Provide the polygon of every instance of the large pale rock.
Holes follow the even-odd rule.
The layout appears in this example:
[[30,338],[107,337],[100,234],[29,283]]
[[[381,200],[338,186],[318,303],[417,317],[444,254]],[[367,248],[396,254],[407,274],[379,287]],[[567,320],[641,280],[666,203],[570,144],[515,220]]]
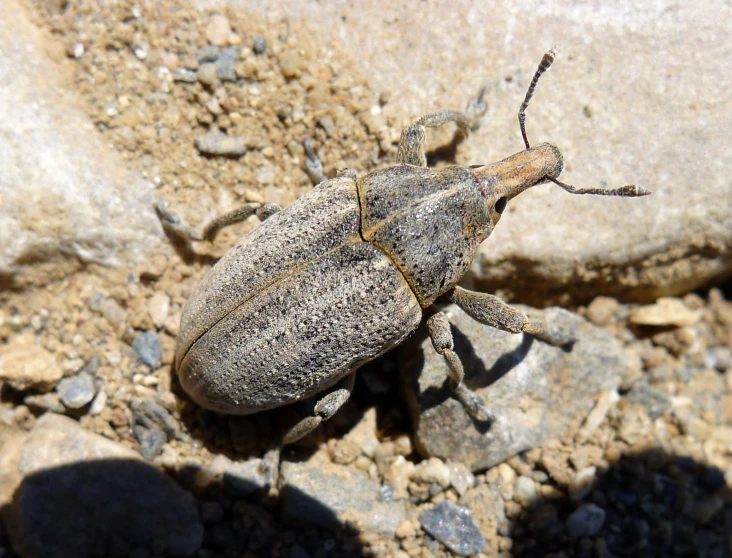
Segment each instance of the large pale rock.
[[10,339],[0,347],[0,383],[5,383],[20,391],[31,389],[42,391],[50,391],[63,378],[63,371],[55,356],[37,344],[35,337],[31,334],[21,334]]
[[[565,156],[564,181],[579,186],[617,186],[631,182],[654,191],[651,197],[633,200],[568,195],[552,184],[535,188],[511,202],[492,238],[485,244],[473,271],[486,288],[503,288],[534,304],[543,305],[545,300],[588,299],[600,292],[641,299],[684,292],[732,270],[732,201],[728,171],[732,163],[728,93],[732,87],[732,72],[728,71],[730,6],[712,2],[685,3],[671,10],[666,3],[612,2],[579,3],[568,0],[488,0],[432,0],[415,9],[413,4],[307,0],[227,1],[228,6],[255,6],[270,17],[304,21],[349,54],[378,91],[391,93],[383,114],[403,124],[425,113],[444,108],[461,108],[482,83],[487,84],[488,111],[481,128],[459,147],[457,162],[489,163],[523,149],[516,114],[540,57],[552,44],[560,45],[560,57],[542,80],[527,115],[528,136],[533,143],[547,141],[556,145]],[[198,5],[220,5],[221,1],[209,0]]]
[[109,555],[122,549],[151,549],[155,545],[163,545],[165,555],[190,555],[201,546],[203,534],[195,499],[164,474],[142,461],[137,453],[117,443],[82,429],[73,419],[48,413],[42,416],[29,434],[8,434],[0,444],[0,501],[4,504],[3,515],[11,542],[17,553],[26,558],[53,556],[78,558]]
[[162,239],[162,231],[152,208],[152,191],[149,184],[126,169],[122,159],[107,147],[101,135],[70,96],[62,73],[45,52],[50,44],[26,18],[23,9],[13,0],[7,0],[3,5],[3,15],[0,19],[0,232],[0,285],[40,284],[59,277],[84,263],[95,262],[107,265],[125,265],[141,261]]
[[539,312],[520,308],[576,332],[577,340],[570,349],[555,347],[524,334],[514,335],[480,324],[453,305],[445,310],[451,322],[456,352],[464,365],[466,384],[481,395],[499,419],[489,427],[470,418],[449,390],[446,361],[433,348],[428,336],[421,341],[419,336],[399,350],[406,395],[415,427],[415,446],[421,454],[462,462],[474,471],[487,469],[520,452],[536,447],[546,440],[574,434],[590,411],[601,393],[616,387],[627,367],[627,359],[620,343],[604,330],[565,310],[552,308]]

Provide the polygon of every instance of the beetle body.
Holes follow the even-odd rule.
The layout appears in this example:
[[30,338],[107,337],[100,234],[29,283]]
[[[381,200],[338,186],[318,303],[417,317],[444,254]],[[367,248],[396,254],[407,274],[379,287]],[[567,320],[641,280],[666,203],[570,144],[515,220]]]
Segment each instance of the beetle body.
[[272,204],[250,204],[212,221],[201,231],[190,227],[160,201],[156,208],[166,229],[192,240],[211,239],[220,228],[256,215],[264,222],[237,243],[206,275],[190,298],[182,316],[176,351],[176,368],[183,387],[196,402],[209,409],[232,414],[248,414],[290,404],[323,392],[310,416],[303,418],[282,438],[281,444],[295,441],[331,417],[348,398],[356,369],[396,346],[415,331],[427,313],[426,327],[436,351],[445,358],[452,394],[475,420],[491,422],[496,419],[481,397],[464,384],[464,370],[456,352],[448,318],[432,305],[443,293],[477,321],[514,333],[527,333],[553,345],[564,346],[575,340],[571,331],[532,318],[488,294],[472,292],[455,286],[470,266],[481,243],[491,234],[509,200],[532,186],[550,181],[571,193],[631,197],[645,196],[650,192],[629,184],[618,189],[576,188],[557,180],[564,164],[560,152],[550,144],[529,145],[525,128],[525,112],[538,80],[555,59],[553,49],[544,55],[518,113],[525,150],[494,164],[472,167],[427,168],[424,149],[425,129],[453,122],[465,133],[473,129],[487,108],[481,91],[464,112],[442,111],[426,115],[401,132],[396,165],[357,178],[352,171],[327,181],[311,145],[305,141],[306,167],[322,183],[284,210]]
[[481,242],[489,235],[501,214],[495,210],[495,202],[518,185],[533,185],[543,173],[561,171],[561,157],[553,147],[543,144],[520,154],[521,162],[506,160],[477,170],[456,166],[436,170],[402,163],[355,179],[344,176],[326,181],[243,237],[205,276],[183,312],[176,354],[181,384],[197,403],[209,409],[234,414],[248,414],[292,403],[323,391],[362,365],[401,343],[420,325],[423,310],[454,285],[468,269]]

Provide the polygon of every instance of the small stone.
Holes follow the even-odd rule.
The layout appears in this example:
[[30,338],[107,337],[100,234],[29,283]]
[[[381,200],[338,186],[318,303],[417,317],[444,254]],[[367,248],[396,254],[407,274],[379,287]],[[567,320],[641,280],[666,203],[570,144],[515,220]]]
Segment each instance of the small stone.
[[113,297],[102,297],[98,305],[99,312],[113,325],[118,325],[124,322],[127,318],[127,313],[124,308],[121,307]]
[[407,491],[410,479],[414,473],[415,465],[410,461],[406,460],[404,456],[399,455],[391,458],[388,467],[384,470],[383,475],[384,482],[390,485],[393,490],[393,499],[407,499],[409,495]]
[[85,48],[83,44],[83,43],[78,42],[80,43],[75,43],[72,49],[72,54],[73,58],[78,59],[82,57],[85,52]]
[[586,315],[587,319],[600,326],[606,326],[612,324],[616,319],[616,315],[618,308],[618,303],[616,299],[604,296],[598,296],[588,305]]
[[213,62],[217,60],[219,56],[219,48],[214,45],[210,44],[206,45],[197,52],[196,56],[196,60],[201,64],[208,62]]
[[589,503],[581,506],[570,515],[566,524],[567,531],[570,538],[575,539],[592,536],[599,532],[603,525],[605,520],[605,511],[595,504]]
[[575,437],[578,442],[582,443],[588,440],[594,433],[597,429],[604,421],[607,415],[620,399],[619,393],[614,389],[605,392],[601,395],[593,409],[587,417],[584,423]]
[[79,409],[91,402],[96,393],[91,375],[81,373],[75,376],[65,378],[60,381],[56,388],[62,402],[68,409]]
[[426,532],[446,546],[449,550],[458,555],[463,556],[475,555],[485,549],[487,543],[476,526],[468,509],[446,500],[433,508],[419,515],[419,520],[422,527]]
[[63,414],[67,410],[62,403],[58,394],[56,393],[46,393],[44,394],[27,396],[24,400],[24,404],[30,407]]
[[443,461],[436,457],[432,457],[423,461],[416,466],[412,476],[413,480],[427,484],[437,483],[444,488],[450,487],[450,469]]
[[246,142],[241,138],[228,136],[218,130],[214,130],[200,136],[195,139],[196,148],[202,153],[210,155],[239,158],[247,152]]
[[19,335],[0,346],[0,382],[6,383],[17,390],[24,391],[30,389],[42,391],[47,391],[53,388],[63,376],[64,372],[54,356],[43,348],[37,345],[33,335]]
[[530,508],[535,504],[537,497],[535,482],[530,477],[524,476],[520,476],[517,480],[514,491],[513,500],[520,504],[525,508]]
[[173,78],[175,82],[194,83],[198,80],[198,76],[197,71],[191,69],[185,68],[177,68],[173,74]]
[[225,491],[237,497],[245,497],[265,488],[268,483],[267,475],[261,470],[262,459],[255,458],[245,461],[232,463],[225,468],[223,475],[223,485]]
[[210,19],[205,31],[206,39],[212,44],[218,46],[225,46],[228,42],[232,30],[228,18],[222,14],[213,14]]
[[217,82],[217,74],[216,65],[213,63],[205,63],[200,66],[197,75],[197,79],[205,86],[209,88],[213,87]]
[[332,459],[335,463],[344,464],[348,464],[354,461],[361,453],[361,449],[355,442],[348,440],[336,440],[333,444],[329,444],[329,451]]
[[156,369],[160,367],[162,360],[162,354],[159,336],[155,331],[145,331],[137,334],[132,342],[132,347],[140,360],[152,369]]
[[281,54],[279,62],[281,72],[286,79],[292,79],[300,76],[301,75],[304,62],[298,51],[293,49],[294,50],[287,50]]
[[664,393],[657,389],[651,387],[644,383],[636,385],[627,396],[628,402],[643,405],[648,411],[649,418],[653,420],[661,416],[671,409],[672,405],[671,401]]
[[692,310],[687,307],[681,299],[669,297],[661,297],[653,304],[642,306],[632,311],[629,316],[629,320],[633,323],[638,325],[657,326],[671,326],[682,327],[695,325],[701,317],[702,313],[700,310]]
[[161,453],[163,447],[167,441],[167,437],[165,433],[160,430],[154,429],[150,429],[136,425],[133,428],[133,432],[140,445],[140,453],[145,460],[151,460]]
[[265,38],[258,35],[254,40],[253,47],[253,51],[258,55],[262,55],[266,53],[267,47],[267,42]]
[[475,481],[475,477],[463,463],[453,462],[448,462],[447,465],[450,472],[450,484],[457,492],[461,497],[470,488],[474,486]]
[[170,298],[166,293],[158,291],[149,298],[147,302],[148,311],[154,326],[160,329],[164,326],[167,319],[170,305]]
[[96,415],[101,413],[105,409],[108,398],[107,394],[104,390],[100,390],[94,398],[90,406],[89,411],[89,415]]
[[217,78],[222,81],[236,81],[235,67],[237,60],[237,49],[234,47],[229,47],[221,51],[218,58],[215,63]]
[[570,483],[568,488],[571,500],[576,502],[581,500],[591,492],[596,476],[597,468],[594,466],[590,466],[578,471],[574,478]]

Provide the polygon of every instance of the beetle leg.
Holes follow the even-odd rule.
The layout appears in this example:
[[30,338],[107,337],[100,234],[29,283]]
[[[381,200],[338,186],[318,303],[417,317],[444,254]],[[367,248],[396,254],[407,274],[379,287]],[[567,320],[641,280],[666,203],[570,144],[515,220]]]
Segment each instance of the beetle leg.
[[204,240],[213,240],[219,230],[227,226],[241,222],[255,214],[262,221],[281,210],[279,205],[272,203],[251,203],[214,219],[201,229],[194,228],[189,225],[176,213],[168,209],[166,203],[162,200],[158,200],[155,207],[164,227],[189,240],[197,241]]
[[473,292],[456,286],[449,298],[474,319],[484,324],[513,333],[527,333],[556,346],[562,346],[567,345],[575,341],[575,333],[562,324],[554,324],[550,327],[542,320],[529,318],[526,314],[510,306],[497,297],[489,294]]
[[449,321],[444,313],[440,312],[431,316],[426,323],[433,345],[436,351],[444,357],[449,371],[450,386],[456,398],[464,407],[467,413],[476,419],[485,422],[495,422],[495,416],[487,407],[482,397],[467,387],[464,382],[464,371],[461,361],[453,349],[453,338]]
[[423,167],[427,166],[424,146],[426,135],[426,128],[437,127],[450,122],[456,123],[462,134],[467,135],[478,128],[480,119],[488,109],[484,99],[486,89],[484,86],[477,96],[469,101],[465,112],[446,110],[428,114],[418,119],[415,124],[407,127],[402,132],[398,148],[397,162],[404,163]]
[[314,414],[299,421],[284,437],[283,444],[289,444],[297,441],[312,431],[322,422],[329,419],[336,414],[336,413],[349,398],[354,386],[355,378],[355,373],[351,373],[343,379],[337,384],[335,389],[319,399],[314,408]]

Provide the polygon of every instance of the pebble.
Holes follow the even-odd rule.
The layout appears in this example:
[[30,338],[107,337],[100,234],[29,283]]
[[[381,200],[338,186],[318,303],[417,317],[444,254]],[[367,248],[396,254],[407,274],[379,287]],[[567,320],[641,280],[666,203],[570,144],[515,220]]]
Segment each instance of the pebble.
[[167,441],[167,437],[165,433],[156,429],[150,429],[137,425],[133,427],[133,433],[140,446],[140,453],[145,460],[153,460],[156,456],[160,454]]
[[613,298],[602,296],[598,296],[587,306],[586,316],[589,320],[597,325],[602,326],[611,325],[616,319],[616,315],[619,306],[617,300]]
[[570,497],[572,501],[577,502],[581,500],[591,492],[595,481],[597,470],[596,466],[591,466],[580,469],[568,486]]
[[200,67],[197,73],[197,77],[198,81],[209,89],[213,87],[218,81],[216,67],[215,63],[203,63]]
[[594,503],[588,503],[582,505],[570,515],[566,523],[566,527],[570,538],[575,539],[592,536],[599,532],[603,525],[605,520],[605,511]]
[[474,486],[475,482],[475,477],[463,463],[455,462],[448,462],[447,464],[450,474],[450,483],[460,496],[464,495],[466,491]]
[[628,402],[643,405],[648,411],[649,418],[653,420],[661,416],[672,408],[672,402],[663,392],[644,383],[639,383],[628,393],[627,398]]
[[524,476],[519,476],[514,488],[513,500],[525,508],[531,508],[536,502],[537,496],[535,483],[530,477]]
[[149,298],[148,297],[147,306],[151,319],[156,328],[163,328],[167,320],[170,306],[170,298],[165,292],[158,291]]
[[64,413],[66,409],[62,403],[58,394],[56,393],[45,393],[47,394],[31,395],[25,397],[24,402],[27,406],[39,409],[60,413]]
[[173,75],[173,80],[176,82],[190,83],[194,83],[198,81],[198,76],[197,71],[186,68],[177,68]]
[[216,74],[219,80],[232,82],[236,80],[235,66],[236,64],[238,55],[236,47],[229,47],[222,50],[215,62]]
[[[119,325],[126,321],[127,317],[127,312],[114,298],[102,296],[96,306],[101,314],[113,325]],[[94,309],[94,305],[92,303],[92,309]]]
[[162,353],[160,341],[158,334],[154,331],[147,331],[136,334],[132,342],[132,347],[135,352],[142,363],[154,370],[160,367],[162,360]]
[[416,466],[412,475],[413,480],[427,484],[437,483],[444,488],[450,487],[450,469],[443,461],[438,458],[432,457],[421,462]]
[[470,556],[482,551],[486,548],[486,541],[473,521],[470,511],[466,508],[446,500],[436,505],[433,509],[423,512],[418,518],[423,529],[430,535],[443,544],[452,552],[461,556]]
[[64,373],[55,356],[43,348],[35,344],[34,335],[19,335],[0,346],[0,383],[6,383],[17,390],[24,391],[30,389],[41,391],[49,391],[60,381]]
[[217,46],[209,44],[210,45],[206,45],[197,52],[196,56],[196,60],[201,64],[207,62],[213,62],[217,60],[219,56],[219,49]]
[[228,18],[222,14],[213,14],[209,20],[209,22],[205,30],[206,39],[212,44],[218,46],[224,46],[227,44],[232,31]]
[[96,390],[91,376],[84,373],[74,376],[65,378],[60,381],[56,388],[62,403],[69,409],[79,409],[90,403],[96,394]]
[[195,147],[202,153],[209,155],[229,157],[240,157],[247,152],[246,143],[243,138],[237,137],[231,137],[217,130],[213,130],[195,138]]
[[629,316],[629,321],[637,325],[658,326],[668,326],[672,325],[678,327],[691,326],[697,323],[701,317],[702,313],[700,310],[693,310],[688,308],[680,298],[662,297],[652,304],[642,306],[632,311]]
[[253,51],[258,55],[262,55],[266,53],[267,47],[267,42],[265,38],[258,35],[254,40],[253,47]]

